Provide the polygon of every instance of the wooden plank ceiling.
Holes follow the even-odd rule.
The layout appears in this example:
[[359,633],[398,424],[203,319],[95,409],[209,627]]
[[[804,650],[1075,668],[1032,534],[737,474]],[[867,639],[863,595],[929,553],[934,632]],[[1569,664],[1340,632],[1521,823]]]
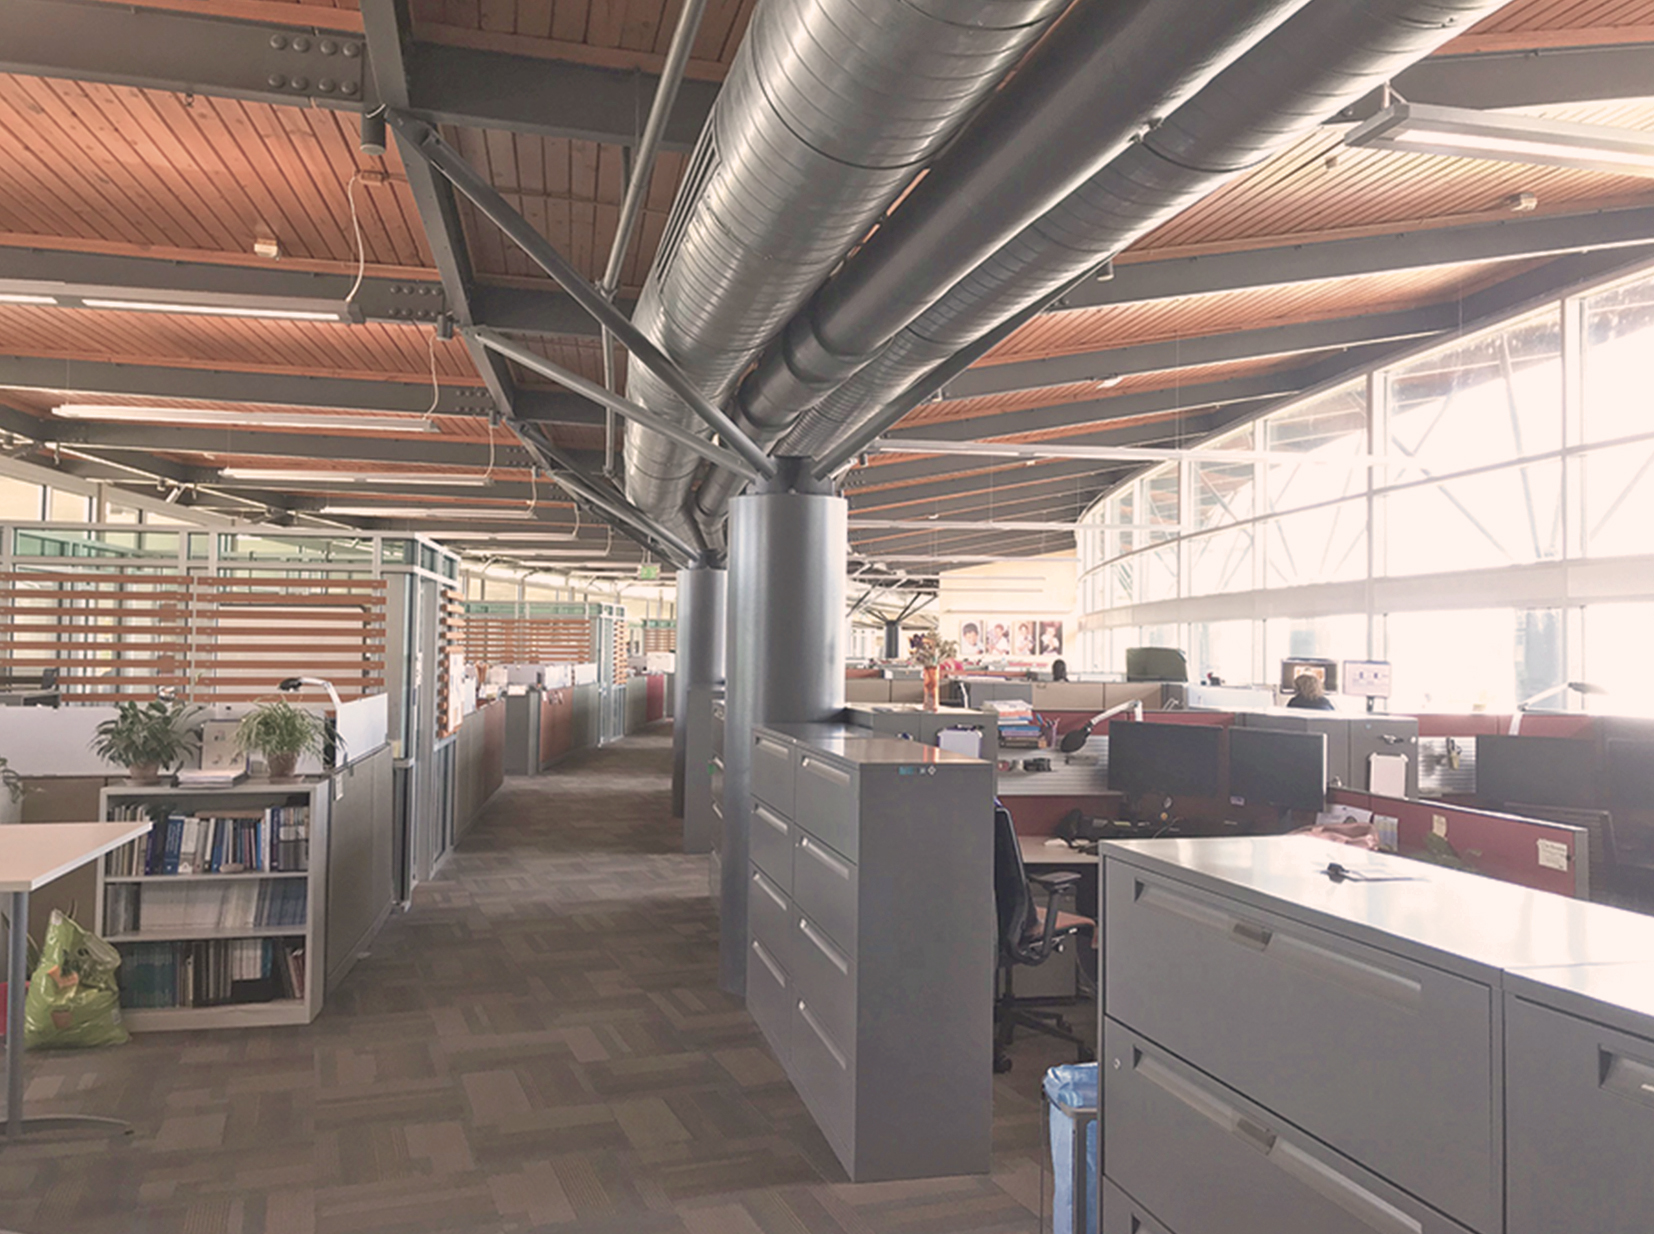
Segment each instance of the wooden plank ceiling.
[[[349,276],[436,282],[436,265],[395,147],[380,159],[360,153],[355,113],[45,76],[0,75],[0,246],[267,268],[253,244],[276,240],[282,269]],[[1334,347],[1135,370],[1103,387],[1108,354],[1122,348],[1454,304],[1535,270],[1536,261],[1512,258],[1049,312],[983,360],[981,368],[1099,352],[1097,377],[925,403],[897,429],[1031,441],[1176,441],[1259,406],[1256,395],[1225,413],[1211,390],[1260,391],[1339,358]],[[1327,125],[1142,238],[1118,265],[1504,219],[1514,194],[1534,194],[1540,214],[1654,204],[1654,181],[1627,176],[1342,148],[1343,126]],[[257,378],[302,376],[429,387],[481,397],[481,381],[461,340],[436,340],[429,325],[387,319],[349,324],[0,304],[0,356],[64,363],[61,389],[0,390],[15,430],[67,400],[161,407],[209,405],[201,400],[76,391],[73,361],[249,376],[245,397],[209,404],[254,415],[277,405],[261,398]],[[664,0],[410,0],[416,40],[490,53],[622,70],[659,71],[680,5]],[[590,280],[601,276],[624,192],[626,150],[614,144],[445,124],[441,133]],[[877,454],[848,478],[855,511],[920,516],[1069,519],[1121,473],[1118,467]],[[259,433],[256,447],[177,433],[149,453],[166,464],[210,479],[223,466],[276,466],[298,458],[318,470],[393,470],[410,487],[422,471],[488,470],[486,420],[444,412],[429,419],[434,432],[384,433]],[[1516,0],[1444,49],[1446,55],[1605,44],[1654,43],[1654,0]],[[356,0],[121,0],[130,6],[360,34]],[[484,287],[547,289],[545,276],[464,202],[459,210],[470,265]],[[646,277],[684,171],[685,155],[669,152],[659,159],[619,291],[634,296]],[[755,0],[712,0],[691,57],[690,77],[717,83],[729,69]],[[1628,101],[1538,108],[1536,115],[1636,129],[1654,129],[1654,101]],[[555,363],[598,380],[602,358],[595,338],[540,335],[524,342]],[[496,429],[494,478],[515,497],[530,473]],[[552,430],[562,448],[601,450],[603,432],[587,421]],[[1047,534],[998,539],[1005,552],[1030,552],[1053,543]],[[473,507],[481,502],[434,490],[398,500]],[[550,393],[543,379],[512,365],[521,389]],[[378,448],[384,442],[423,443],[419,459]],[[882,532],[857,542],[911,546],[913,537]],[[942,549],[975,543],[971,536],[927,536]],[[327,440],[327,457],[314,459],[310,443]]]

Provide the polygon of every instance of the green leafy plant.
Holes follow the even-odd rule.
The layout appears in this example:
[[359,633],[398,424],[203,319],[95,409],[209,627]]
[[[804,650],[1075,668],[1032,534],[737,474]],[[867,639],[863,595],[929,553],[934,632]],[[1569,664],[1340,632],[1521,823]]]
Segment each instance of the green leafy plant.
[[326,729],[324,720],[317,714],[291,705],[284,699],[259,704],[241,720],[237,733],[236,743],[239,750],[261,754],[267,763],[291,760],[309,754],[321,754],[325,745]]
[[153,767],[162,770],[174,767],[200,748],[200,723],[202,708],[154,699],[148,703],[124,702],[117,705],[117,716],[98,725],[91,749],[103,759],[132,769]]
[[943,640],[935,632],[928,632],[914,637],[910,645],[910,661],[920,666],[935,666],[958,657],[958,646],[955,640]]
[[20,802],[29,790],[25,786],[19,773],[9,767],[6,757],[0,756],[0,786],[9,796],[11,801],[15,803]]

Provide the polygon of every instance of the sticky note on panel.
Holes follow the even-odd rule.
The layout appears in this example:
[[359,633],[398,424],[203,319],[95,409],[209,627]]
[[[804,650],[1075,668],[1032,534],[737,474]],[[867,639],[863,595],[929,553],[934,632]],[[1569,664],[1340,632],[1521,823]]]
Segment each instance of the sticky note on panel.
[[1538,864],[1543,868],[1565,871],[1569,869],[1569,854],[1567,845],[1562,842],[1538,838],[1536,842]]

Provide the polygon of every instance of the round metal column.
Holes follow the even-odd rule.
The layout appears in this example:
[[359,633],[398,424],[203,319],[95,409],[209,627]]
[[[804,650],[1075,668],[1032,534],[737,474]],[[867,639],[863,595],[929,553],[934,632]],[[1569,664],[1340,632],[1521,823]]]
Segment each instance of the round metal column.
[[674,686],[673,773],[673,816],[684,818],[687,733],[690,718],[688,699],[691,686],[716,684],[725,678],[726,597],[727,571],[699,566],[677,573],[677,620]]
[[807,477],[806,460],[786,459],[776,479],[731,503],[726,698],[724,831],[721,855],[720,983],[730,993],[744,994],[746,977],[748,860],[753,728],[766,723],[817,722],[835,719],[844,706],[845,573],[847,546],[847,503]]

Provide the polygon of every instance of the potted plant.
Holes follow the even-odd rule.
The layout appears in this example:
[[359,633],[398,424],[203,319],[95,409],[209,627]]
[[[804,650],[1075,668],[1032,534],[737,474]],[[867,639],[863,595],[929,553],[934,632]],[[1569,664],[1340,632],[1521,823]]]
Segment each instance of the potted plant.
[[957,658],[958,652],[957,643],[951,640],[942,640],[936,632],[928,632],[914,637],[911,643],[911,660],[922,668],[924,696],[924,709],[932,711],[939,710],[940,673],[943,662]]
[[131,701],[117,704],[117,716],[98,724],[91,749],[103,759],[127,767],[130,782],[137,784],[159,783],[161,771],[175,767],[200,747],[199,716],[202,709],[174,701],[154,700],[147,703]]
[[272,780],[284,780],[293,778],[298,759],[305,754],[322,754],[327,731],[323,718],[315,713],[293,706],[283,699],[258,704],[241,722],[237,734],[237,749],[261,755]]
[[23,784],[21,776],[8,765],[8,760],[0,755],[0,824],[21,822],[21,803],[28,790]]

